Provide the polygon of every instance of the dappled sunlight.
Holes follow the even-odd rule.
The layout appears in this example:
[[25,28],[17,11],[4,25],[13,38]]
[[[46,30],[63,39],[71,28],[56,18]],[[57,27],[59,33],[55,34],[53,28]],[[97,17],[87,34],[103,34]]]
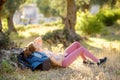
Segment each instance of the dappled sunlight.
[[[12,73],[14,74],[13,77],[15,77],[19,80],[28,80],[26,79],[33,80],[42,80],[40,79],[46,80],[50,79],[57,80],[91,80],[101,80],[99,79],[108,80],[114,80],[119,79],[119,75],[120,73],[119,69],[120,63],[119,59],[120,57],[120,41],[117,40],[111,41],[106,40],[106,39],[92,37],[87,40],[84,42],[88,44],[88,46],[87,46],[90,52],[94,53],[95,56],[99,58],[106,56],[108,57],[108,61],[107,62],[103,67],[99,67],[96,65],[91,66],[89,65],[84,65],[82,62],[82,61],[81,57],[80,57],[72,63],[69,67],[65,68],[52,68],[48,71],[38,71],[32,72],[31,70],[27,69],[24,70],[18,69],[14,72]],[[23,42],[23,43],[22,47],[26,45],[30,42],[34,40],[37,36],[40,36],[44,34],[49,31],[52,31],[59,28],[55,27],[52,26],[50,27],[40,26],[33,26],[24,31],[19,31],[19,37],[22,36],[20,37],[24,36],[24,39],[15,39],[19,42]],[[53,51],[56,54],[63,53],[65,49],[63,46],[64,45],[60,43],[56,45],[55,44],[49,45],[44,41],[45,42],[43,46],[44,49]],[[98,51],[98,49],[101,49],[101,51]],[[94,47],[95,49],[92,48]],[[95,53],[93,52],[96,51]],[[115,66],[117,67],[114,67]]]
[[119,23],[120,25],[120,19],[119,19],[116,21],[118,25]]
[[64,52],[63,45],[64,44],[58,44],[57,46],[53,46],[51,47],[53,52],[56,53],[63,53]]
[[[32,72],[30,69],[25,69],[21,70],[20,68],[16,69],[17,70],[13,72],[11,77],[13,77],[17,79],[18,80],[47,80],[51,79],[56,80],[81,80],[79,79],[84,80],[102,80],[100,79],[105,80],[116,80],[120,78],[119,76],[120,72],[119,70],[120,62],[119,58],[120,58],[119,52],[117,53],[113,51],[114,52],[108,51],[102,51],[101,55],[98,55],[96,56],[100,58],[102,54],[102,58],[103,56],[107,56],[108,57],[108,61],[103,65],[105,66],[99,67],[95,64],[96,65],[84,65],[82,62],[82,61],[81,57],[77,58],[69,67],[65,68],[52,68],[48,71],[40,71],[40,70]],[[53,45],[51,46],[53,51],[57,52],[61,51],[60,49],[62,46],[62,44],[58,44],[55,48],[55,45],[53,48]],[[63,47],[62,49],[64,49]]]
[[120,46],[120,42],[118,41],[108,41],[104,39],[98,38],[89,38],[89,41],[85,42],[91,46],[98,48],[106,49],[113,50],[119,50]]
[[[40,26],[36,27],[32,27],[28,29],[25,31],[18,31],[19,35],[24,36],[26,38],[28,38],[35,34],[42,35],[43,35],[49,31],[51,32],[56,29],[59,29],[56,27],[45,27]],[[31,33],[32,33],[32,34],[31,35]]]
[[[1,44],[0,51],[0,80],[119,80],[120,78],[120,9],[119,4],[120,6],[120,0],[63,0],[9,0],[1,0],[6,1],[4,6],[0,7],[1,12],[0,17],[1,17],[0,24],[0,46]],[[64,68],[60,66],[54,65],[53,55],[46,52],[48,50],[57,55],[67,59],[71,55],[67,56],[69,52],[65,51],[66,49],[74,40],[80,42],[79,51],[81,46],[85,47],[86,49],[98,59],[96,63],[91,58],[95,57],[88,55],[81,56],[77,56],[78,58],[69,66]],[[26,59],[32,56],[41,57],[40,64],[35,71],[30,70],[32,67],[29,61],[28,64]],[[41,54],[45,51],[47,56],[50,61],[47,64],[47,59],[44,63],[43,58],[46,59],[41,55],[34,55],[34,51],[41,51]],[[42,46],[35,43],[30,45],[30,47],[27,47],[30,42],[34,41],[37,37],[41,37],[43,42]],[[101,61],[105,56],[107,58],[105,63]],[[43,68],[49,67],[46,65],[50,65],[48,72]],[[56,61],[62,61],[63,59],[57,58]],[[42,51],[37,48],[42,47]],[[83,62],[85,56],[87,60]],[[60,64],[64,66],[64,61]],[[67,54],[67,55],[60,56],[63,54]],[[83,50],[82,53],[87,52]],[[78,52],[76,50],[72,52]],[[21,61],[25,59],[25,62]],[[1,49],[3,48],[5,44],[5,48]],[[89,62],[90,60],[93,64]],[[43,65],[41,62],[42,59]],[[26,63],[24,67],[24,63]],[[100,64],[99,66],[98,61]],[[77,8],[77,10],[74,9]],[[28,55],[28,57],[25,56]],[[18,59],[21,58],[21,60]],[[70,59],[73,60],[73,58]]]
[[21,46],[24,46],[34,39],[39,36],[41,36],[47,33],[48,32],[52,32],[52,31],[60,28],[56,26],[51,26],[47,27],[43,25],[29,25],[25,26],[17,25],[16,28],[18,30],[18,34],[14,33],[11,33],[10,38],[13,40],[15,41],[13,42],[22,43]]
[[19,32],[19,36],[23,36],[25,38],[31,37],[30,36],[29,32]]
[[[43,35],[48,32],[50,31],[51,32],[56,29],[58,29],[58,28],[54,26],[50,27],[41,26],[37,26],[33,27],[35,26],[32,27],[32,25],[28,27],[31,27],[24,31],[19,31],[17,32],[25,37],[28,37],[26,38],[33,36],[31,35],[33,34],[37,34],[41,36],[42,35]],[[32,34],[31,34],[31,33],[32,33]]]
[[108,41],[104,40],[106,39],[96,38],[89,38],[89,41],[87,41],[87,45],[88,44],[91,46],[98,48],[102,48],[101,45],[102,44]]
[[81,57],[77,57],[79,58],[75,60],[70,66],[70,68],[74,69],[72,70],[77,70],[82,72],[83,73],[89,74],[90,76],[91,72],[90,74],[91,70],[89,66],[88,68],[88,65],[84,65],[83,63],[83,59],[82,61]]

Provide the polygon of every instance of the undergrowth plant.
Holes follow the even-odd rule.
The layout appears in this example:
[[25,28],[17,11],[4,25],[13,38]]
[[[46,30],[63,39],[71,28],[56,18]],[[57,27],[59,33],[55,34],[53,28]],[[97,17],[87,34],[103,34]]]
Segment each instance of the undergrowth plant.
[[101,9],[97,15],[96,15],[101,22],[102,22],[107,26],[112,26],[119,18],[120,20],[120,9],[104,9],[106,10],[102,9]]
[[1,64],[1,67],[0,72],[5,73],[9,73],[13,72],[13,68],[11,64],[6,60],[3,60]]
[[95,16],[94,16],[89,13],[78,13],[78,17],[76,27],[76,29],[82,32],[83,34],[88,35],[98,34],[99,33],[103,30],[104,26],[102,22]]

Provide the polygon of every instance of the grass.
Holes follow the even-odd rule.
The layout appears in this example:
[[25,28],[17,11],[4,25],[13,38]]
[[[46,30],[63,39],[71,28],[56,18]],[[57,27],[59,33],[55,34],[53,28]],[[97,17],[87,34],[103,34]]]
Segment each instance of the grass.
[[17,25],[16,28],[18,30],[18,34],[13,33],[12,32],[10,36],[13,41],[17,43],[22,43],[21,46],[22,47],[23,47],[28,44],[28,43],[36,38],[36,37],[41,36],[48,32],[48,31],[52,32],[52,31],[57,29],[61,29],[63,27],[57,27],[60,25],[56,26],[50,26],[52,27],[45,26],[45,24],[41,25],[31,25],[25,26]]
[[[1,78],[5,80],[119,80],[120,78],[120,39],[118,34],[116,35],[106,34],[108,35],[96,37],[89,37],[89,40],[80,43],[83,45],[88,49],[89,49],[89,51],[93,53],[96,57],[101,58],[105,56],[109,57],[108,58],[108,61],[102,66],[98,67],[97,65],[91,66],[87,65],[83,65],[82,62],[81,58],[79,58],[67,68],[53,68],[48,71],[38,71],[32,72],[31,70],[27,69],[22,70],[18,68],[18,69],[10,74],[5,74],[1,76],[0,75],[0,80],[1,80]],[[23,27],[27,29],[18,28],[19,30],[19,35],[11,34],[12,37],[10,38],[12,39],[17,43],[22,43],[21,47],[23,47],[29,43],[29,42],[33,40],[38,36],[44,35],[46,32],[55,30],[56,29],[60,28],[62,27],[52,26],[47,27],[44,25],[30,25],[26,27]],[[49,48],[47,43],[46,45],[45,43],[44,48],[52,49],[53,52],[59,52],[59,51],[63,52],[64,50],[64,48],[62,48],[62,44],[58,44],[57,46],[51,45]],[[118,31],[118,28],[115,32],[119,32],[120,28]],[[20,36],[21,34],[22,38]],[[112,40],[111,38],[112,36]]]

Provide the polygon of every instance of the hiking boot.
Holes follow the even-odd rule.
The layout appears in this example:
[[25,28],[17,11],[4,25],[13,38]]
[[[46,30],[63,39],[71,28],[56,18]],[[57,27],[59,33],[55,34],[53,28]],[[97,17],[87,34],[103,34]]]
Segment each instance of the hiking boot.
[[97,62],[98,67],[99,66],[105,63],[107,59],[107,57],[102,58],[104,59],[99,59],[99,62]]
[[83,63],[84,64],[94,65],[94,63],[89,60],[84,60]]

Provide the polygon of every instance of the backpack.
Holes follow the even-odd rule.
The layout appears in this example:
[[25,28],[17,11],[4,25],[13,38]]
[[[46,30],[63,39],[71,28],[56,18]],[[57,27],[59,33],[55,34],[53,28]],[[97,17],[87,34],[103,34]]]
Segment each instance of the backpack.
[[49,70],[51,67],[51,61],[45,54],[41,52],[36,52],[36,50],[33,54],[26,58],[25,59],[24,54],[22,51],[17,57],[19,65],[26,68],[30,68],[32,71],[37,70],[43,70],[41,71]]

